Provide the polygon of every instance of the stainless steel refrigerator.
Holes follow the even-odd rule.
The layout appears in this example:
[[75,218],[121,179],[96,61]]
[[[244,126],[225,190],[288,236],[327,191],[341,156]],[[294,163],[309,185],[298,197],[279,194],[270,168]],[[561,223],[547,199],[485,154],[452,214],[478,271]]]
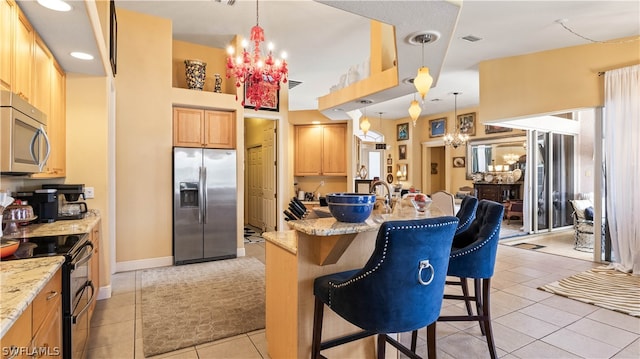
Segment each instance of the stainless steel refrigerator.
[[174,261],[176,265],[236,257],[237,237],[237,197],[236,150],[184,148],[175,147],[173,151],[173,189],[174,193],[173,232],[173,247]]

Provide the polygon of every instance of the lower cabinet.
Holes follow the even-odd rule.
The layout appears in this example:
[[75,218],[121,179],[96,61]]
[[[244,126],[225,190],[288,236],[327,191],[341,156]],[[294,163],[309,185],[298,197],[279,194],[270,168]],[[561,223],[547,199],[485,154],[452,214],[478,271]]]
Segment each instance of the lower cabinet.
[[16,321],[6,334],[2,338],[2,358],[59,358],[62,354],[62,304],[61,300],[62,290],[62,273],[59,269],[46,285],[36,296],[33,301]]
[[485,199],[493,201],[500,203],[510,199],[516,199],[520,198],[520,183],[510,184],[478,183],[474,183],[474,187],[476,190],[478,199]]

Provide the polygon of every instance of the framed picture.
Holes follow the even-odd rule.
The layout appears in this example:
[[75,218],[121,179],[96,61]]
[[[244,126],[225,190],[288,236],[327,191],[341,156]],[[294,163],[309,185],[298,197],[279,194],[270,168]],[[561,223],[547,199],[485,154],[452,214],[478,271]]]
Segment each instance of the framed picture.
[[[258,110],[273,111],[279,112],[279,89],[274,86],[269,86],[269,92],[270,92],[267,96],[267,100],[265,100]],[[255,104],[251,102],[247,99],[247,93],[251,85],[245,83],[244,90],[244,97],[243,104],[244,108],[255,109]]]
[[117,20],[116,13],[115,4],[114,0],[110,0],[110,22],[109,45],[110,52],[109,54],[111,67],[112,69],[113,75],[115,78],[117,66]]
[[391,155],[392,154],[389,154],[387,160],[387,165],[392,165],[393,161]]
[[430,120],[429,123],[429,129],[430,127],[429,137],[437,137],[444,136],[444,135],[446,131],[446,118],[441,118],[439,119]]
[[431,163],[431,174],[435,175],[438,174],[438,170],[437,168],[438,164],[436,163]]
[[403,180],[403,181],[407,180],[408,172],[408,164],[398,164],[398,170],[396,174],[398,180]]
[[404,140],[408,140],[409,138],[409,123],[405,123],[397,125],[397,140],[399,141]]
[[485,125],[485,133],[488,134],[505,132],[509,132],[513,130],[514,129],[506,127],[490,125]]
[[388,174],[386,178],[387,183],[391,184],[393,182],[394,178],[392,174]]
[[453,160],[453,166],[454,168],[458,168],[465,167],[465,157],[454,157]]
[[471,136],[475,135],[475,131],[476,113],[470,113],[459,115],[457,119],[458,123],[458,127],[460,131],[460,133],[465,134]]
[[399,160],[406,160],[407,156],[407,145],[400,145],[398,146],[399,152]]
[[389,165],[387,167],[387,173],[392,173],[393,171],[392,167],[393,166]]

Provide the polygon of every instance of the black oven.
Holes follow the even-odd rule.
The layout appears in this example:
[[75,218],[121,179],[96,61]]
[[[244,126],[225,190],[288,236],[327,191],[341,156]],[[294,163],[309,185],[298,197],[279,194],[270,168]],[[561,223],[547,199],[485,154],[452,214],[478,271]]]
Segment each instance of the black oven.
[[97,292],[93,284],[89,279],[90,275],[90,262],[93,252],[93,245],[87,233],[82,234],[35,237],[22,239],[21,247],[26,246],[34,249],[28,255],[12,256],[2,260],[12,260],[57,255],[62,255],[66,258],[62,266],[62,316],[63,344],[62,353],[64,359],[82,359],[86,353],[90,324],[87,310],[96,298]]

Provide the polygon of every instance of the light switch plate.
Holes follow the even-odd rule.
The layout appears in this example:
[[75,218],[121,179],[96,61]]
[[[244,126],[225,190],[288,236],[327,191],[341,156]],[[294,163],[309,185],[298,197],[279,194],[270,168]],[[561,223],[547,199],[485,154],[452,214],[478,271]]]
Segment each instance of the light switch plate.
[[94,187],[85,187],[84,194],[86,199],[94,198]]

